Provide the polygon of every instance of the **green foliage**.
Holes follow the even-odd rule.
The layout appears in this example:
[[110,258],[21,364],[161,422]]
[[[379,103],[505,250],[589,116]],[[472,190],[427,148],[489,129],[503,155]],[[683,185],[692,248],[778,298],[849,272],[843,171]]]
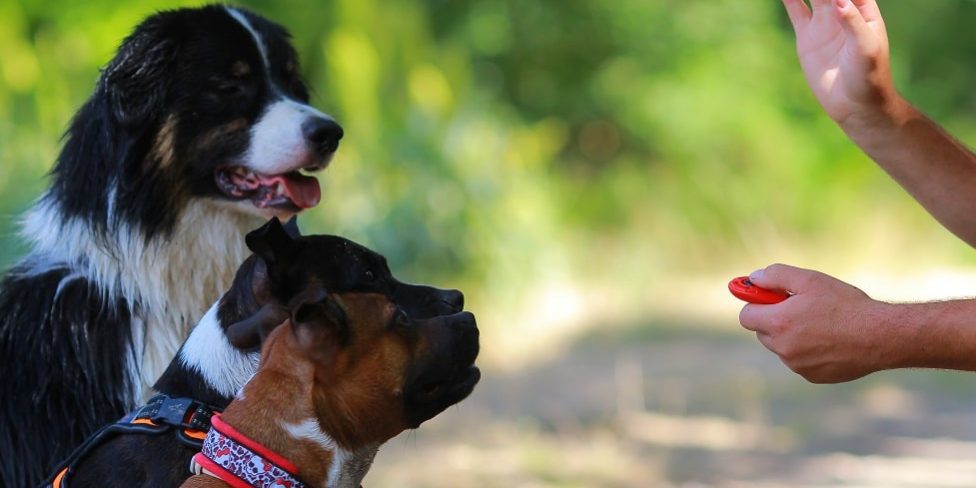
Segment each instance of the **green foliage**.
[[[637,275],[689,268],[701,270],[741,254],[748,239],[770,228],[787,240],[826,239],[862,225],[858,213],[893,215],[906,232],[937,229],[885,175],[871,165],[822,114],[804,84],[793,49],[792,35],[779,2],[750,0],[675,1],[371,0],[252,0],[243,3],[291,29],[318,107],[337,116],[348,132],[336,162],[322,177],[326,192],[323,204],[304,219],[306,229],[341,233],[367,242],[389,255],[394,267],[410,278],[480,284],[492,298],[514,297],[539,280],[589,277],[616,268]],[[123,37],[151,11],[198,2],[8,1],[0,3],[0,262],[8,263],[23,251],[13,233],[15,218],[42,189],[64,128]],[[905,0],[882,2],[891,34],[898,82],[907,96],[969,141],[976,139],[976,68],[971,55],[976,44],[976,1]]]

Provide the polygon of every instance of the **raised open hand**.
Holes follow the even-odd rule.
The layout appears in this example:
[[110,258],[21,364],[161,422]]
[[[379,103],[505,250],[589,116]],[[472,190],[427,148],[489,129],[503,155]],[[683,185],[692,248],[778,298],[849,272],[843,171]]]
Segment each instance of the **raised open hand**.
[[816,97],[831,118],[843,125],[860,117],[870,117],[878,113],[895,93],[890,73],[889,46],[885,26],[879,9],[875,0],[811,0],[811,7],[803,0],[783,0],[796,34],[799,59],[806,78]]

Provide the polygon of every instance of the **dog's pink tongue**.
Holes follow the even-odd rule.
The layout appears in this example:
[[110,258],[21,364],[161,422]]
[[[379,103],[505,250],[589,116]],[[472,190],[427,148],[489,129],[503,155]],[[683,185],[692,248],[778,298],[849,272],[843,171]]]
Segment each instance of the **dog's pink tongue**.
[[283,185],[286,196],[297,206],[301,208],[311,208],[319,203],[321,196],[319,184],[316,178],[308,176],[296,172],[285,175],[272,176],[265,179],[266,184],[272,187],[280,182]]

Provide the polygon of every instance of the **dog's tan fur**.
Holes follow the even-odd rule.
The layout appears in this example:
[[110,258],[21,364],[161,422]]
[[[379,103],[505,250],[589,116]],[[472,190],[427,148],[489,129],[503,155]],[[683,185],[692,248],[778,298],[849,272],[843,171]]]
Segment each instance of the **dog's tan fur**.
[[[378,446],[408,428],[401,395],[406,371],[415,355],[422,352],[424,341],[410,341],[389,325],[396,310],[395,305],[382,295],[349,293],[334,296],[348,317],[348,339],[344,344],[335,327],[311,322],[329,320],[314,316],[303,324],[295,315],[273,331],[264,341],[259,371],[221,415],[224,421],[242,433],[294,463],[299,469],[298,475],[307,486],[358,486]],[[288,426],[307,424],[311,419],[333,441],[336,447],[352,454],[363,453],[369,459],[358,459],[362,472],[346,476],[347,470],[336,469],[337,450],[328,448],[326,443],[306,437],[296,437]],[[227,485],[217,478],[204,474],[190,477],[182,486],[186,488],[222,487]]]

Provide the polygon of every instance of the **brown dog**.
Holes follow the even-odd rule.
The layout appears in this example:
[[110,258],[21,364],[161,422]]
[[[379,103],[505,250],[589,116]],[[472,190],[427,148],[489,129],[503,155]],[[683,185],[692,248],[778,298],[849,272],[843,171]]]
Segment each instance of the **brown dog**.
[[412,429],[468,396],[481,376],[474,364],[480,343],[474,316],[468,312],[422,320],[411,319],[384,295],[368,293],[328,294],[320,288],[303,291],[290,305],[291,318],[271,332],[263,344],[260,369],[215,422],[201,453],[194,457],[194,474],[182,487],[263,486],[283,487],[316,486],[339,488],[359,486],[379,446],[406,429]]

